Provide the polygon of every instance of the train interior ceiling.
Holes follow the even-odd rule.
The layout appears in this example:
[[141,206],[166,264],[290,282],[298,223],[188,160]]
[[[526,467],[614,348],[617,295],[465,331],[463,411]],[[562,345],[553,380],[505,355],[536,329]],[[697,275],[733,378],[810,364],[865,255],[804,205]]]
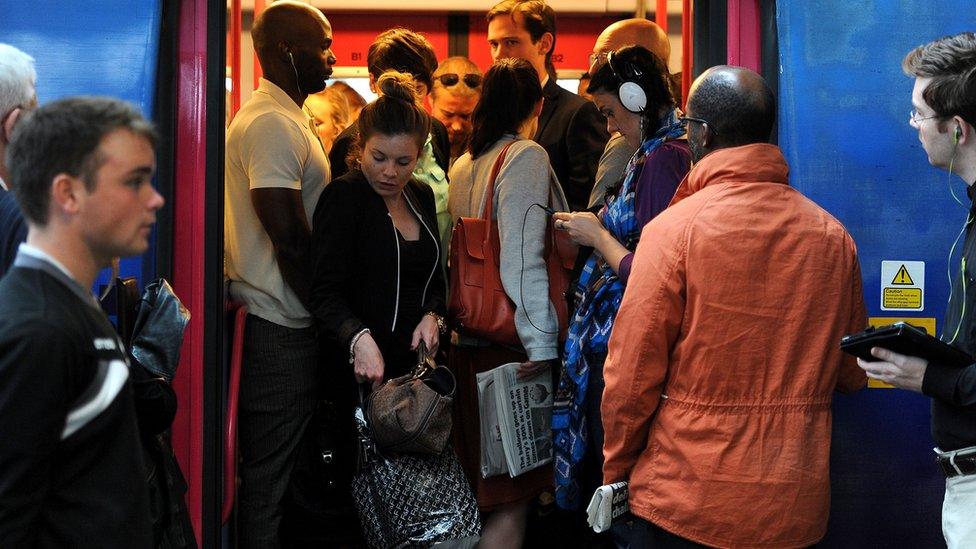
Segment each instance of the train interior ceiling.
[[[331,81],[345,81],[369,102],[376,96],[369,88],[366,67],[366,52],[375,35],[393,26],[402,26],[423,34],[432,44],[440,60],[455,55],[467,56],[484,71],[492,63],[485,37],[487,26],[483,15],[494,2],[442,1],[424,2],[423,11],[405,11],[401,2],[368,2],[369,11],[363,11],[364,2],[344,1],[334,2],[314,1],[310,3],[322,10],[332,24],[334,43],[333,51],[337,59]],[[567,90],[576,92],[579,78],[588,69],[588,58],[595,38],[609,23],[635,15],[634,2],[586,0],[566,1],[549,2],[557,12],[557,42],[553,57],[558,83]],[[245,0],[241,3],[240,60],[240,104],[246,102],[257,81],[250,31],[256,7],[260,12],[262,1]],[[672,55],[668,62],[672,73],[681,73],[681,0],[667,0],[667,22],[661,25],[667,29],[672,46]],[[235,81],[233,42],[229,34],[227,88],[230,103]],[[391,11],[398,11],[395,23],[377,22],[376,14]],[[661,21],[653,7],[644,13],[648,18]],[[228,2],[228,18],[233,21],[235,6]]]
[[[912,83],[900,70],[902,56],[920,43],[973,28],[972,0],[944,0],[935,11],[930,0],[879,0],[873,3],[844,0],[548,0],[557,12],[557,40],[554,62],[560,84],[574,92],[598,32],[613,21],[638,15],[660,22],[672,40],[670,71],[682,75],[683,91],[697,73],[717,64],[743,65],[762,73],[776,93],[779,107],[775,137],[790,165],[790,184],[829,211],[847,227],[857,243],[870,322],[880,324],[904,319],[938,332],[950,287],[945,276],[949,247],[966,218],[966,209],[954,203],[948,191],[964,195],[964,186],[928,165],[914,130],[907,123]],[[226,310],[223,274],[223,165],[225,124],[256,86],[255,60],[249,34],[254,12],[271,3],[264,0],[104,0],[98,3],[0,0],[0,38],[36,58],[38,99],[42,104],[71,95],[111,95],[131,101],[155,121],[163,137],[157,155],[157,186],[167,201],[153,234],[153,252],[122,261],[121,274],[146,282],[165,276],[192,314],[174,384],[181,405],[172,429],[173,446],[189,485],[187,498],[194,529],[203,547],[219,547],[227,537],[226,512],[234,500],[233,393],[228,390],[236,320]],[[866,391],[835,397],[831,465],[832,499],[828,531],[821,547],[943,547],[939,518],[944,481],[932,462],[928,398],[873,383]],[[490,65],[484,16],[495,0],[312,0],[328,17],[334,29],[335,80],[345,80],[367,97],[365,54],[375,35],[396,25],[426,34],[440,58],[466,54],[484,70]],[[886,269],[893,261],[918,270],[920,299],[916,307],[888,307],[883,300]],[[108,284],[108,272],[96,284]]]

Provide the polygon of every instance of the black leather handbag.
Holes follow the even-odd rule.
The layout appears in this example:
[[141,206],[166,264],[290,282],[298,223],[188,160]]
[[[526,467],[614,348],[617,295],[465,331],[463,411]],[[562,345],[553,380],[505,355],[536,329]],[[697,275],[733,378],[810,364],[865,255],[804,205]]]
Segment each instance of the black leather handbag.
[[443,542],[474,543],[480,534],[481,524],[476,500],[451,445],[439,454],[382,453],[375,444],[362,405],[356,409],[355,422],[361,449],[359,468],[352,481],[352,495],[367,543],[370,547],[381,548],[427,546]]

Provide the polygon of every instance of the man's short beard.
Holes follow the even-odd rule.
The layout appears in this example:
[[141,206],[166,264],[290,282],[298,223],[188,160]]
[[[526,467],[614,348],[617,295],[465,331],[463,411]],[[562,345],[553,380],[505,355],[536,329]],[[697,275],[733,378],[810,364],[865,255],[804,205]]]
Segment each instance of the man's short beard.
[[703,147],[695,142],[696,141],[689,136],[688,143],[692,158],[692,163],[697,163],[706,154]]

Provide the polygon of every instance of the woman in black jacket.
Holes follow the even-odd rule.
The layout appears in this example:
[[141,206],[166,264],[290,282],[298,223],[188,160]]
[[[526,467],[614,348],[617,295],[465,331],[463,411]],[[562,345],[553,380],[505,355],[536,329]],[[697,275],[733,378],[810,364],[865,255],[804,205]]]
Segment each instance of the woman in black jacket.
[[416,361],[415,350],[422,339],[430,353],[436,353],[443,324],[445,285],[439,263],[440,253],[433,193],[427,185],[413,180],[412,174],[430,130],[430,117],[415,104],[410,75],[388,71],[376,81],[383,95],[363,109],[357,122],[362,145],[360,167],[333,181],[322,193],[313,216],[312,262],[313,272],[311,305],[324,345],[326,382],[337,399],[347,401],[355,393],[350,378],[376,386],[383,381],[407,373]]

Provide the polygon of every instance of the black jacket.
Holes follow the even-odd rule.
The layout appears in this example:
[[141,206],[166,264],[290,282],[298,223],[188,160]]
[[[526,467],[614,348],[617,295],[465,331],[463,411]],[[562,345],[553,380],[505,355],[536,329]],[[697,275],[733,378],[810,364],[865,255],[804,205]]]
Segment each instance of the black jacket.
[[[976,363],[963,369],[930,362],[923,379],[922,392],[932,398],[932,436],[943,452],[976,445]],[[967,224],[961,262],[953,279],[950,300],[946,311],[941,338],[972,355],[976,355],[976,269],[976,185],[970,185],[967,191],[972,202]]]
[[13,263],[20,243],[26,241],[27,227],[19,207],[11,193],[0,188],[0,278],[4,275]]
[[560,87],[552,75],[543,89],[544,103],[534,140],[545,149],[572,211],[582,211],[586,209],[595,178],[599,160],[609,139],[605,121],[593,103]]
[[[337,136],[329,153],[329,160],[332,179],[336,179],[344,175],[349,171],[348,158],[351,146],[358,138],[358,123],[353,123]],[[431,123],[432,147],[435,161],[447,174],[450,160],[450,145],[447,131],[445,126],[435,118],[431,117]]]
[[76,547],[93,545],[108,548],[152,547],[148,489],[136,421],[131,382],[122,372],[126,367],[122,346],[107,318],[81,290],[59,280],[67,277],[50,265],[49,271],[28,267],[13,267],[0,283],[0,434],[0,545],[7,547]]
[[[410,352],[394,342],[394,330],[408,328],[411,332],[416,326],[400,326],[404,318],[420,316],[427,311],[445,315],[445,284],[438,257],[431,257],[431,272],[421,303],[420,315],[399,309],[399,244],[396,231],[383,199],[371,188],[361,170],[355,170],[329,184],[322,193],[313,216],[311,311],[315,319],[323,349],[327,381],[340,381],[335,378],[329,379],[329,373],[339,374],[343,385],[350,381],[352,369],[348,362],[349,345],[353,336],[364,328],[369,328],[388,365],[393,357],[411,357]],[[422,233],[427,230],[438,247],[433,191],[426,185],[412,180],[404,189],[404,196],[420,220]]]

